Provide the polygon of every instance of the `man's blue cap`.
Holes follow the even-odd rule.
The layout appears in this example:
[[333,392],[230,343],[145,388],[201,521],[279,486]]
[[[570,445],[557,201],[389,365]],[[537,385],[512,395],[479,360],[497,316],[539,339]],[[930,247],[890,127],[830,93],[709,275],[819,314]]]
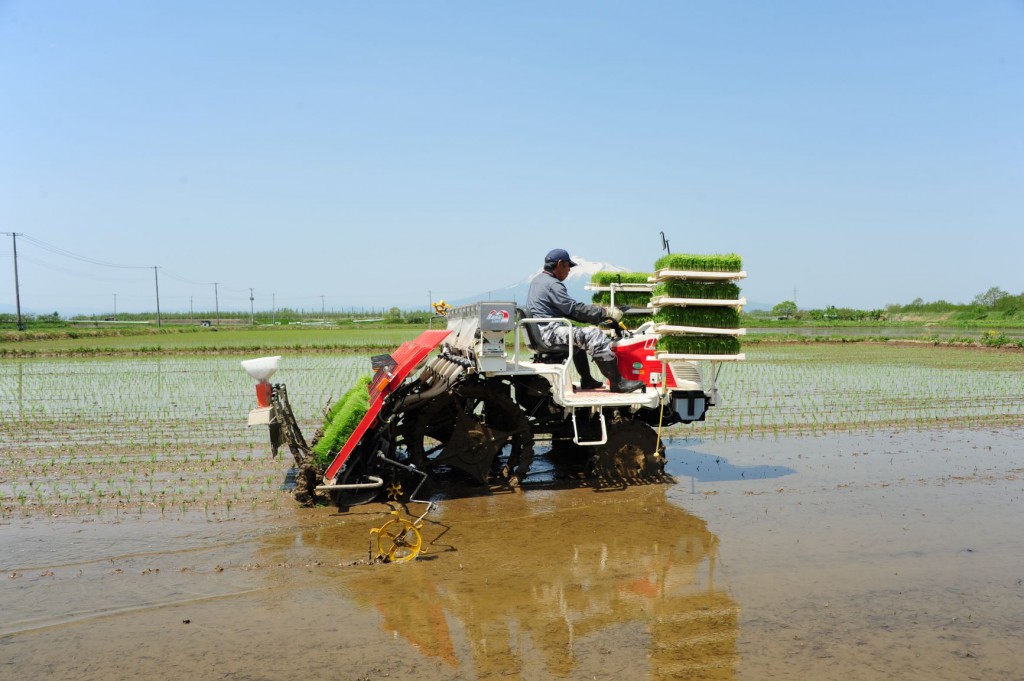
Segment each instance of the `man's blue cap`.
[[579,264],[573,261],[572,261],[567,251],[563,249],[553,249],[545,257],[545,263],[556,263],[561,260],[569,262],[571,268]]

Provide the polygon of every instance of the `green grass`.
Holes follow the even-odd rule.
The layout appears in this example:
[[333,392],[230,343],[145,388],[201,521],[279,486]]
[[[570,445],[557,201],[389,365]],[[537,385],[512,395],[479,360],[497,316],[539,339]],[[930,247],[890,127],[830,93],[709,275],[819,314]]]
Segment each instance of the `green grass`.
[[[115,335],[88,335],[79,330],[80,338],[70,338],[64,333],[53,336],[34,332],[24,340],[10,340],[11,334],[0,334],[0,360],[54,357],[110,357],[139,355],[148,357],[204,355],[249,356],[311,354],[391,350],[420,334],[426,328],[402,323],[330,328],[299,326],[277,326],[198,329],[177,327],[160,331],[149,329],[135,331],[115,330]],[[742,314],[739,327],[820,327],[822,331],[820,339],[803,335],[766,335],[765,340],[811,342],[815,340],[830,341],[845,327],[877,327],[871,338],[851,336],[848,341],[886,339],[886,328],[904,329],[900,337],[907,338],[905,328],[919,328],[921,340],[935,340],[937,344],[946,343],[951,339],[932,338],[935,329],[916,322],[852,322],[840,320],[828,322],[793,321],[777,322]],[[629,315],[627,321],[632,329],[649,319],[647,315],[636,317]],[[1009,338],[1007,345],[1021,347],[1021,340]],[[964,335],[953,344],[972,341]],[[753,342],[755,338],[747,335],[746,342]],[[993,339],[986,339],[987,344],[994,344]],[[826,329],[837,329],[831,334]]]
[[742,270],[742,258],[736,254],[710,254],[706,255],[690,254],[668,254],[658,259],[655,264],[655,270],[666,269],[707,272],[737,272]]

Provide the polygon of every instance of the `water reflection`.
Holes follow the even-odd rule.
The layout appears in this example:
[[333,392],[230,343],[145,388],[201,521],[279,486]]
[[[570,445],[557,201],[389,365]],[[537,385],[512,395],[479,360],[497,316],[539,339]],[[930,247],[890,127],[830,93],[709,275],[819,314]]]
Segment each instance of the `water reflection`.
[[[380,613],[382,629],[408,641],[424,656],[441,660],[456,673],[478,678],[514,676],[534,678],[561,677],[577,674],[609,676],[614,668],[629,678],[725,679],[734,677],[739,606],[714,582],[718,540],[703,520],[667,501],[665,485],[602,493],[587,489],[534,492],[521,495],[449,500],[423,534],[430,547],[426,557],[412,563],[350,569],[342,587],[346,596]],[[351,523],[308,532],[296,539],[305,547],[329,554],[353,537]]]
[[677,478],[684,476],[700,482],[717,482],[775,478],[795,474],[796,470],[788,466],[770,465],[739,466],[732,463],[722,455],[703,453],[690,448],[672,445],[667,458],[667,472]]

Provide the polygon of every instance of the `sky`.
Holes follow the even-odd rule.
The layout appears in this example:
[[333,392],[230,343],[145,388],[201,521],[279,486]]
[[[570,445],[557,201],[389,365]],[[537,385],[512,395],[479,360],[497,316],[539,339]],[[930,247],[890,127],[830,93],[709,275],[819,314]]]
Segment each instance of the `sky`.
[[794,298],[801,308],[848,307],[872,309],[913,300],[967,302],[993,286],[1024,293],[1024,3],[1020,0],[782,0],[479,2],[220,1],[0,0],[0,311],[14,310],[14,238],[22,311],[100,314],[154,309],[171,310],[367,309],[424,307],[431,298],[461,299],[515,284],[538,269],[550,248],[636,271],[651,271],[666,235],[673,253],[739,253],[748,276],[741,284],[746,300],[768,306]]

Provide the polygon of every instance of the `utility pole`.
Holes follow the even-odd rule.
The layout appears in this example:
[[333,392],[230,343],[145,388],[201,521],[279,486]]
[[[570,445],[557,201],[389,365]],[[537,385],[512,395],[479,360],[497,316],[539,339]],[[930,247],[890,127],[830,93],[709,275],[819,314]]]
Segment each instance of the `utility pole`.
[[190,296],[190,323],[194,323],[193,297],[194,296]]
[[116,321],[117,311],[116,303],[117,299],[117,295],[115,292],[113,295],[113,317],[114,321]]
[[272,293],[272,325],[276,325],[276,293]]
[[218,283],[214,281],[215,295],[215,324],[219,325],[219,307],[218,288]]
[[10,232],[3,233],[12,236],[13,257],[15,281],[17,320],[17,328],[19,331],[26,330],[22,318],[20,303],[20,291],[18,271],[17,256],[16,237],[23,234]]
[[250,287],[250,306],[251,310],[250,315],[250,325],[254,327],[254,304],[253,287]]
[[322,320],[325,320],[324,301],[324,295],[321,295],[322,307]]
[[157,324],[159,328],[161,325],[160,304],[159,301],[159,292],[158,273],[157,275],[158,266],[153,266],[154,272],[156,292],[157,319]]

